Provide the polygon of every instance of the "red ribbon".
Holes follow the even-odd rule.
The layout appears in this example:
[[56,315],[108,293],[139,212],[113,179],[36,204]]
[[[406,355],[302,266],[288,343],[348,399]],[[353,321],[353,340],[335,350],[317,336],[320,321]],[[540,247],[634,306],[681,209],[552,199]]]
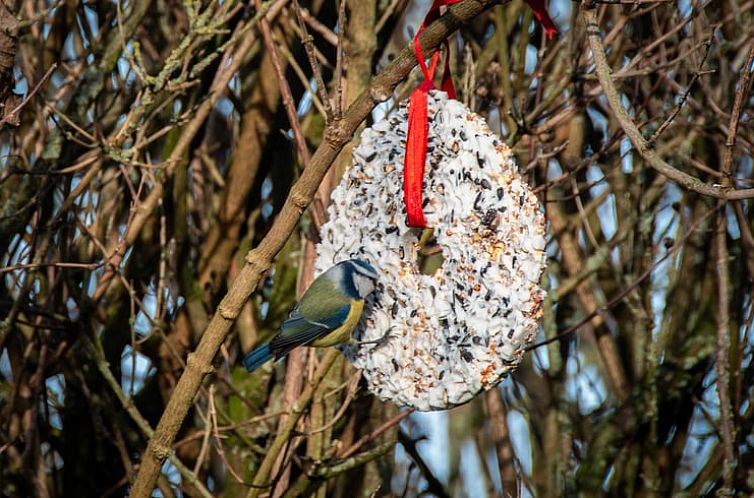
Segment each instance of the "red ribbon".
[[526,2],[533,11],[535,19],[544,27],[546,35],[548,39],[552,38],[557,31],[557,29],[554,23],[550,17],[544,5],[544,0],[525,0]]
[[[457,3],[463,0],[434,0],[424,20],[417,31],[413,41],[416,56],[425,79],[411,95],[409,104],[408,127],[404,165],[404,200],[407,212],[407,226],[412,227],[427,228],[422,205],[423,200],[422,191],[427,148],[428,124],[427,98],[429,91],[436,88],[433,82],[435,71],[440,55],[440,51],[435,52],[428,67],[422,53],[419,38],[425,27],[440,17],[440,7]],[[547,37],[551,38],[557,30],[544,6],[544,0],[524,0],[533,9],[535,18],[545,29]],[[443,44],[448,55],[445,57],[441,87],[451,99],[455,99],[456,95],[449,68],[449,48],[447,40]]]

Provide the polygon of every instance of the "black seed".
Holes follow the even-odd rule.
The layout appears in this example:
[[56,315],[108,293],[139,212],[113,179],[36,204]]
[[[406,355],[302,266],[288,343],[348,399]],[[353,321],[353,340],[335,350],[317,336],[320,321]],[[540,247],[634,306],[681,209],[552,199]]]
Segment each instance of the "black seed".
[[510,299],[506,297],[504,297],[503,296],[502,301],[504,305],[504,306],[508,307],[510,303]]
[[392,306],[391,310],[391,314],[392,318],[395,318],[400,308],[397,302],[395,302]]
[[422,207],[426,207],[429,203],[429,198],[425,198],[422,203]]
[[491,299],[492,295],[492,291],[490,290],[488,290],[485,296],[485,301],[489,301]]
[[466,361],[468,363],[472,362],[474,359],[473,355],[469,352],[465,350],[462,350],[461,352],[461,356],[465,362]]
[[394,225],[385,229],[385,233],[388,234],[390,234],[398,231],[398,227]]
[[459,134],[459,136],[462,140],[466,141],[468,139],[466,134],[464,130],[461,130]]
[[500,200],[503,198],[504,194],[504,190],[501,186],[501,188],[498,188],[496,192],[498,200]]
[[376,151],[374,152],[365,158],[366,162],[370,162],[377,156],[377,152]]
[[475,336],[472,338],[472,342],[476,345],[481,345],[482,341],[482,338],[478,336]]
[[523,206],[525,201],[525,195],[523,194],[521,194],[519,198],[519,202],[520,206]]
[[489,181],[485,178],[481,180],[481,184],[483,188],[488,189],[492,188],[491,187],[491,185]]
[[483,220],[482,219],[482,224],[489,227],[489,226],[493,225],[497,217],[496,211],[493,209],[489,209],[485,214]]
[[515,254],[512,259],[512,268],[515,268],[517,261],[517,257]]
[[449,326],[449,322],[447,318],[441,318],[439,321],[440,325],[444,328],[448,328]]
[[416,309],[413,309],[410,314],[410,318],[411,317],[413,318],[417,316],[418,312]]
[[503,315],[504,318],[508,318],[510,314],[511,314],[513,310],[512,309],[508,309]]
[[480,156],[478,152],[477,151],[476,156],[477,161],[480,169],[483,169],[484,165],[484,161]]
[[440,381],[441,380],[443,379],[445,375],[445,371],[443,369],[442,372],[441,370],[438,377]]
[[400,367],[396,360],[393,358],[392,357],[391,361],[394,368],[395,372],[398,372],[400,369]]
[[507,207],[505,206],[501,206],[503,207],[498,208],[498,211],[502,213],[506,212],[507,211]]
[[514,329],[510,329],[507,335],[508,339],[512,339],[512,338],[514,334]]

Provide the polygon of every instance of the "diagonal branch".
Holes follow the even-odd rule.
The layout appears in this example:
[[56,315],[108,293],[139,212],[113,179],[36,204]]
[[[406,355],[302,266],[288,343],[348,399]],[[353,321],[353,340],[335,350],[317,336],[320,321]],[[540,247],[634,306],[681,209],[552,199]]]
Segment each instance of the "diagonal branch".
[[[328,125],[324,138],[301,177],[293,186],[279,214],[269,232],[259,245],[246,255],[245,264],[218,307],[195,352],[189,354],[186,368],[179,380],[144,455],[140,470],[132,490],[132,497],[150,496],[161,470],[162,463],[172,451],[173,441],[206,375],[213,372],[212,362],[242,307],[271,265],[273,259],[282,248],[294,230],[304,210],[311,201],[322,179],[342,148],[349,140],[357,128],[377,104],[388,99],[397,85],[402,82],[417,63],[411,47],[405,47],[348,109],[342,118]],[[423,31],[421,42],[424,53],[429,57],[451,33],[497,3],[496,0],[467,0],[449,8],[447,13]]]

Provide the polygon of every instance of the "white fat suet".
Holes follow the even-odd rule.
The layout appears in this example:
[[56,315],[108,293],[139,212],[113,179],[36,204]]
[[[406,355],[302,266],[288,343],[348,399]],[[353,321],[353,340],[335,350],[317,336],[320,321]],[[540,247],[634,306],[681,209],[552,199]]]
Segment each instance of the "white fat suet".
[[322,226],[316,268],[321,271],[344,259],[359,258],[372,265],[380,276],[377,291],[367,299],[367,307],[354,338],[375,343],[344,347],[344,352],[357,368],[362,369],[370,390],[381,398],[422,410],[444,409],[467,402],[482,390],[491,388],[518,365],[525,347],[536,335],[543,293],[538,283],[545,265],[545,222],[539,202],[518,171],[509,148],[490,131],[483,119],[442,92],[432,91],[428,99],[429,126],[428,149],[424,185],[425,217],[443,251],[444,265],[433,275],[421,275],[416,265],[420,230],[407,228],[402,189],[408,107],[403,104],[396,113],[362,132],[360,145],[353,151],[353,163],[333,193],[328,222]]

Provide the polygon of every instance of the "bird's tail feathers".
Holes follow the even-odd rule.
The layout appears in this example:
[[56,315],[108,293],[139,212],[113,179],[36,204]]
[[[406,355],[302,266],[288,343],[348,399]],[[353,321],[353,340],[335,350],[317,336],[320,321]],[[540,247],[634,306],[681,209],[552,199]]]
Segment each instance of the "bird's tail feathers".
[[243,361],[244,365],[248,372],[252,372],[274,357],[269,345],[265,345],[256,349],[245,356]]

